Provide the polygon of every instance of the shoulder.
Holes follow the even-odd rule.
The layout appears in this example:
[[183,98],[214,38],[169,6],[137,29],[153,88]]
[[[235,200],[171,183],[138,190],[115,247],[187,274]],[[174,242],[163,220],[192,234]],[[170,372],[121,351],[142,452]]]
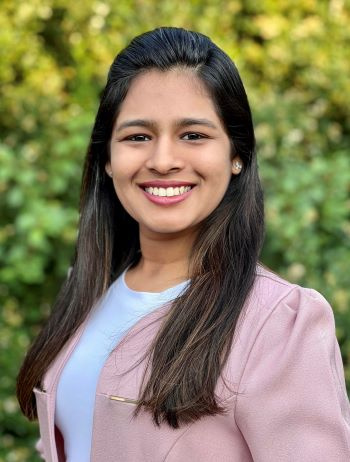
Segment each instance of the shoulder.
[[335,339],[335,328],[333,311],[326,299],[316,290],[305,288],[288,281],[259,265],[255,283],[237,324],[229,361],[231,366],[235,365],[242,373],[248,361],[255,357],[257,361],[261,360],[263,355],[271,355],[275,352],[294,351],[296,355],[299,347],[308,343],[320,343],[324,337]]
[[284,307],[285,311],[291,311],[296,313],[306,308],[310,311],[320,311],[325,313],[332,314],[332,310],[329,304],[322,294],[313,289],[299,286],[288,281],[263,266],[259,265],[257,268],[256,279],[249,298],[246,304],[245,310],[257,313],[264,319],[273,315],[274,311]]

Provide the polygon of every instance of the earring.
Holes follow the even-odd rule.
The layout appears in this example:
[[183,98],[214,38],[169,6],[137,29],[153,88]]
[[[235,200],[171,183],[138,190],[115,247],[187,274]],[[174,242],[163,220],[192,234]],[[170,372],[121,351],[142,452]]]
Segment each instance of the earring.
[[242,168],[242,163],[239,161],[235,161],[233,164],[233,168],[237,170],[241,170]]

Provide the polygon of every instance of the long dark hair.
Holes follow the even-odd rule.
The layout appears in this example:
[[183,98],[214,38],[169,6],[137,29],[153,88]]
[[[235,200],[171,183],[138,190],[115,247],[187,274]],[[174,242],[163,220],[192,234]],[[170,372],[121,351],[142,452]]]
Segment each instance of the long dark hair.
[[257,168],[254,133],[251,113],[244,87],[236,67],[229,57],[206,36],[179,28],[162,27],[138,36],[117,56],[110,69],[106,86],[102,95],[85,161],[81,193],[79,231],[74,262],[71,273],[60,290],[49,319],[29,350],[18,376],[17,394],[23,413],[29,418],[36,418],[36,408],[32,390],[39,384],[48,368],[64,345],[82,323],[95,303],[124,269],[139,258],[140,249],[138,224],[124,210],[115,193],[112,182],[105,172],[105,165],[109,158],[109,142],[114,122],[132,81],[138,75],[151,69],[166,71],[178,67],[190,68],[209,91],[232,144],[232,157],[238,154],[244,164],[239,176],[232,176],[227,190],[219,206],[204,220],[193,247],[190,262],[190,284],[187,290],[173,302],[149,351],[150,374],[140,393],[138,409],[148,409],[158,424],[165,419],[173,428],[204,416],[224,412],[214,394],[216,384],[229,353],[237,321],[253,285],[264,232],[263,199]]

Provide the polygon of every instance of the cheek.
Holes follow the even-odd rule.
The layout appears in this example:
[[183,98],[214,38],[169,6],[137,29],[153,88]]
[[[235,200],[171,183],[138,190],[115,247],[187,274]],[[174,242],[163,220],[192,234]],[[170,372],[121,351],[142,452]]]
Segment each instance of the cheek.
[[211,179],[210,183],[211,187],[210,190],[212,199],[216,202],[221,200],[225,194],[229,185],[232,175],[231,164],[228,162],[223,162],[219,165],[217,164],[212,166],[211,175]]
[[202,168],[203,176],[212,183],[225,187],[228,183],[231,177],[232,173],[232,166],[231,162],[228,158],[216,159],[211,158],[205,163],[203,158]]
[[111,154],[111,166],[114,173],[114,179],[116,183],[124,183],[131,179],[137,170],[137,165],[130,158],[130,156],[126,156],[123,152]]
[[205,177],[210,178],[213,182],[218,183],[227,183],[231,177],[232,171],[231,148],[229,140],[225,140],[222,142],[218,143],[214,146],[210,146],[210,149],[202,151],[200,158],[198,161],[198,168],[201,168]]

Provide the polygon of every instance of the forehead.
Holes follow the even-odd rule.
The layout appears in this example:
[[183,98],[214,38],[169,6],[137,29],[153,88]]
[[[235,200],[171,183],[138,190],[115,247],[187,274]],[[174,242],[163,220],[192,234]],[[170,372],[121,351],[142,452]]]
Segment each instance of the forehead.
[[204,84],[192,70],[188,69],[175,69],[164,72],[156,70],[151,70],[143,73],[133,80],[126,96],[120,107],[118,118],[119,122],[123,117],[152,117],[152,119],[162,118],[195,117],[209,117],[219,123],[219,119],[212,98]]

